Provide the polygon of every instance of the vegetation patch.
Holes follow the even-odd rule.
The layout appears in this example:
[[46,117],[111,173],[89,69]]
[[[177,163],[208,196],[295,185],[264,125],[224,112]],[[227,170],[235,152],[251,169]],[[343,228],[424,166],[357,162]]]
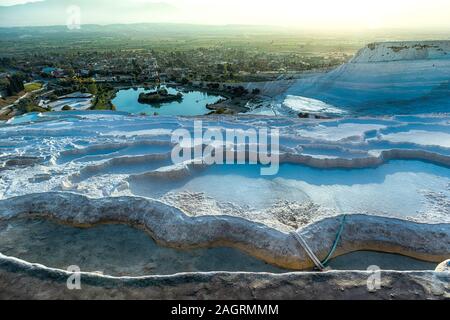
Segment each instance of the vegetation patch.
[[42,84],[37,82],[32,82],[34,83],[28,83],[24,85],[24,88],[27,93],[42,89],[43,85]]
[[181,101],[183,98],[183,94],[179,92],[176,94],[169,94],[169,92],[165,89],[161,89],[148,93],[140,93],[138,101],[141,103],[152,104],[156,103],[160,103],[176,101]]
[[33,100],[34,99],[27,98],[26,99],[22,99],[17,105],[16,107],[19,112],[23,114],[25,113],[38,112],[42,113],[51,111],[50,109],[41,107],[36,104]]
[[117,109],[116,108],[112,102],[112,101],[115,97],[116,93],[116,89],[113,86],[109,85],[96,85],[95,88],[91,87],[91,92],[89,93],[95,94],[95,96],[91,110],[111,110],[115,111]]
[[403,50],[409,49],[409,47],[407,46],[393,46],[389,47],[389,48],[396,53],[401,52]]

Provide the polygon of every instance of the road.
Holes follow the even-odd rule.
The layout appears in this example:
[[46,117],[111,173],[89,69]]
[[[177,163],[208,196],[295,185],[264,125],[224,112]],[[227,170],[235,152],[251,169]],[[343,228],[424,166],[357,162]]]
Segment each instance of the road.
[[24,95],[20,97],[13,103],[4,107],[0,108],[0,116],[10,112],[14,106],[24,99],[25,99],[31,95],[34,94],[44,91],[47,89],[47,83],[45,83],[42,88],[29,92],[25,93]]

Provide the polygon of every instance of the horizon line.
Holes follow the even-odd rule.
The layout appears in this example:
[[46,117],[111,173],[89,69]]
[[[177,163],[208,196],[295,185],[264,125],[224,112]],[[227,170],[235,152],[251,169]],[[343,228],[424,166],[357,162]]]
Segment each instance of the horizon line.
[[[81,24],[80,27],[96,26],[99,27],[122,26],[154,25],[190,26],[203,27],[232,27],[265,28],[282,29],[286,31],[299,31],[318,32],[322,33],[326,32],[341,33],[352,33],[367,32],[374,33],[386,31],[417,32],[415,33],[434,32],[450,32],[450,27],[445,28],[435,27],[418,28],[396,27],[364,28],[358,28],[357,30],[350,28],[342,28],[338,29],[328,28],[310,28],[297,26],[293,26],[264,24],[213,24],[203,23],[181,22],[141,22],[123,23],[117,22],[119,23],[111,23],[103,24],[89,23]],[[22,25],[0,26],[0,29],[39,28],[52,28],[67,27],[63,24],[52,24],[48,25]],[[80,30],[68,30],[75,32],[82,31]]]

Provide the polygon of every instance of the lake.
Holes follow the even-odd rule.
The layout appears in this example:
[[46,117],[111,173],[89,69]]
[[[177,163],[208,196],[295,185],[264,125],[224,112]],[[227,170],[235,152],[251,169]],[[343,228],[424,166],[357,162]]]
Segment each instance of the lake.
[[[137,101],[140,94],[150,92],[156,90],[152,88],[148,91],[144,88],[135,89],[131,88],[118,91],[115,98],[111,102],[116,106],[116,111],[128,112],[134,114],[139,114],[144,113],[150,115],[157,113],[158,115],[171,116],[193,116],[204,115],[212,112],[206,108],[206,104],[214,104],[224,97],[211,94],[205,92],[195,91],[183,92],[183,100],[156,104],[143,104]],[[175,94],[181,92],[173,88],[167,87],[166,88],[170,94]]]

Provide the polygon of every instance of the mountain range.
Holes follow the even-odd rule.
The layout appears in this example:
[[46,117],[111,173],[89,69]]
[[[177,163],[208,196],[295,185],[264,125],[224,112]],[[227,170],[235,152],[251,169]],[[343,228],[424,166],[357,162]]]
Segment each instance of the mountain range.
[[[160,2],[127,1],[125,2],[102,0],[93,1],[89,0],[47,0],[9,6],[0,6],[0,27],[23,26],[34,26],[65,25],[70,15],[69,8],[73,6],[78,6],[81,11],[80,15],[82,24],[108,24],[112,23],[149,22],[160,22],[176,13],[178,9],[174,6],[167,3]],[[131,16],[137,21],[129,21]]]

